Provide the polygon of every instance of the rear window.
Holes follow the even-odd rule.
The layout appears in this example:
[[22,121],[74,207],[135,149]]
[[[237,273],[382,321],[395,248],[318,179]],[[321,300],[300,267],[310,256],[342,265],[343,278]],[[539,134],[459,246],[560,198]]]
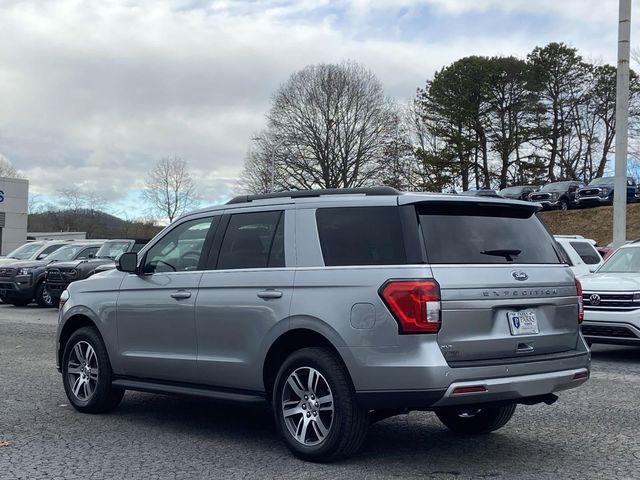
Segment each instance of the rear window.
[[513,263],[536,264],[557,264],[561,263],[552,238],[531,209],[497,205],[457,204],[446,203],[418,206],[419,220],[425,243],[428,261],[433,264],[508,264]]
[[600,263],[601,258],[599,254],[591,244],[587,242],[569,242],[570,244],[585,263],[586,264],[591,265]]
[[340,208],[324,208],[316,210],[316,217],[320,242],[326,266],[375,265],[388,265],[407,264],[407,259],[398,207],[342,207]]

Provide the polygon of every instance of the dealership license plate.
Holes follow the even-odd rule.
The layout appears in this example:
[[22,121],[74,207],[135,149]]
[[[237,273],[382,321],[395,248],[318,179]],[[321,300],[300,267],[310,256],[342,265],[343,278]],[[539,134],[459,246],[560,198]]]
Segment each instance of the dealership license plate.
[[519,311],[517,312],[507,312],[507,316],[508,318],[510,331],[512,336],[535,334],[539,334],[537,319],[534,311]]

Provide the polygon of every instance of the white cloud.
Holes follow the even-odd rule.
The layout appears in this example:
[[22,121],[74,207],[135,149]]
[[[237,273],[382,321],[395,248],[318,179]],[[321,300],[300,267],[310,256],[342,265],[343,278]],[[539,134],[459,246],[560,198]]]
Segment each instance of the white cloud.
[[[396,36],[394,13],[399,7],[412,8],[423,2],[407,0],[364,0],[287,2],[282,0],[209,2],[152,0],[79,2],[74,0],[28,1],[1,3],[0,26],[4,41],[0,43],[0,151],[30,178],[34,190],[47,193],[71,184],[93,186],[114,200],[140,187],[144,173],[160,156],[178,154],[190,162],[207,197],[213,200],[217,191],[228,192],[241,168],[250,137],[262,125],[272,92],[294,71],[310,63],[355,60],[368,66],[379,76],[389,93],[405,101],[441,66],[467,54],[526,54],[533,46],[554,40],[567,41],[586,50],[585,54],[610,60],[616,44],[602,46],[602,38],[615,38],[615,27],[596,38],[581,33],[586,26],[597,29],[614,1],[572,1],[424,0],[443,14],[457,16],[495,9],[527,13],[535,9],[571,19],[563,30],[552,37],[521,31],[515,26],[502,32],[486,31],[486,35],[424,40],[418,31]],[[368,15],[388,10],[388,35],[368,35]],[[433,27],[425,20],[425,32]]]

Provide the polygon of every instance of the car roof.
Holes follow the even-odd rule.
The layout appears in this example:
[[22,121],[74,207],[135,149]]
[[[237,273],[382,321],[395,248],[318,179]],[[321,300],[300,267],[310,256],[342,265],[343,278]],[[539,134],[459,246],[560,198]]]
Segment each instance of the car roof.
[[401,192],[390,187],[374,187],[372,188],[337,189],[323,190],[308,190],[259,195],[246,195],[235,197],[225,204],[206,207],[184,214],[179,218],[184,218],[194,215],[230,209],[266,206],[280,206],[290,204],[309,206],[320,204],[326,204],[330,206],[341,206],[341,203],[351,205],[405,205],[418,203],[439,202],[466,202],[470,204],[495,205],[510,205],[516,207],[527,208],[536,211],[542,207],[537,203],[505,198],[498,196],[485,196],[450,194],[426,192]]

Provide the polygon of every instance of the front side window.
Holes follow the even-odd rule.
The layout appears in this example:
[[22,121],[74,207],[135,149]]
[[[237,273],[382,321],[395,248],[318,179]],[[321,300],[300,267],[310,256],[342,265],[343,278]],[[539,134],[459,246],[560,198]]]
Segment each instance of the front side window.
[[188,271],[194,271],[198,269],[203,248],[207,235],[214,221],[214,217],[208,217],[185,222],[172,229],[153,246],[147,252],[143,269],[143,273],[162,273]]
[[407,259],[398,207],[357,207],[321,208],[316,211],[317,227],[325,265],[330,266],[387,265],[407,264]]
[[93,246],[95,247],[91,247],[87,248],[81,252],[80,253],[77,258],[78,260],[83,259],[94,258],[99,248],[98,246]]
[[235,214],[231,216],[220,249],[217,268],[220,269],[264,268],[271,267],[284,267],[284,216],[282,211],[270,211]]
[[587,242],[569,242],[570,244],[584,262],[585,264],[592,265],[600,263],[601,258],[599,254],[591,244]]

